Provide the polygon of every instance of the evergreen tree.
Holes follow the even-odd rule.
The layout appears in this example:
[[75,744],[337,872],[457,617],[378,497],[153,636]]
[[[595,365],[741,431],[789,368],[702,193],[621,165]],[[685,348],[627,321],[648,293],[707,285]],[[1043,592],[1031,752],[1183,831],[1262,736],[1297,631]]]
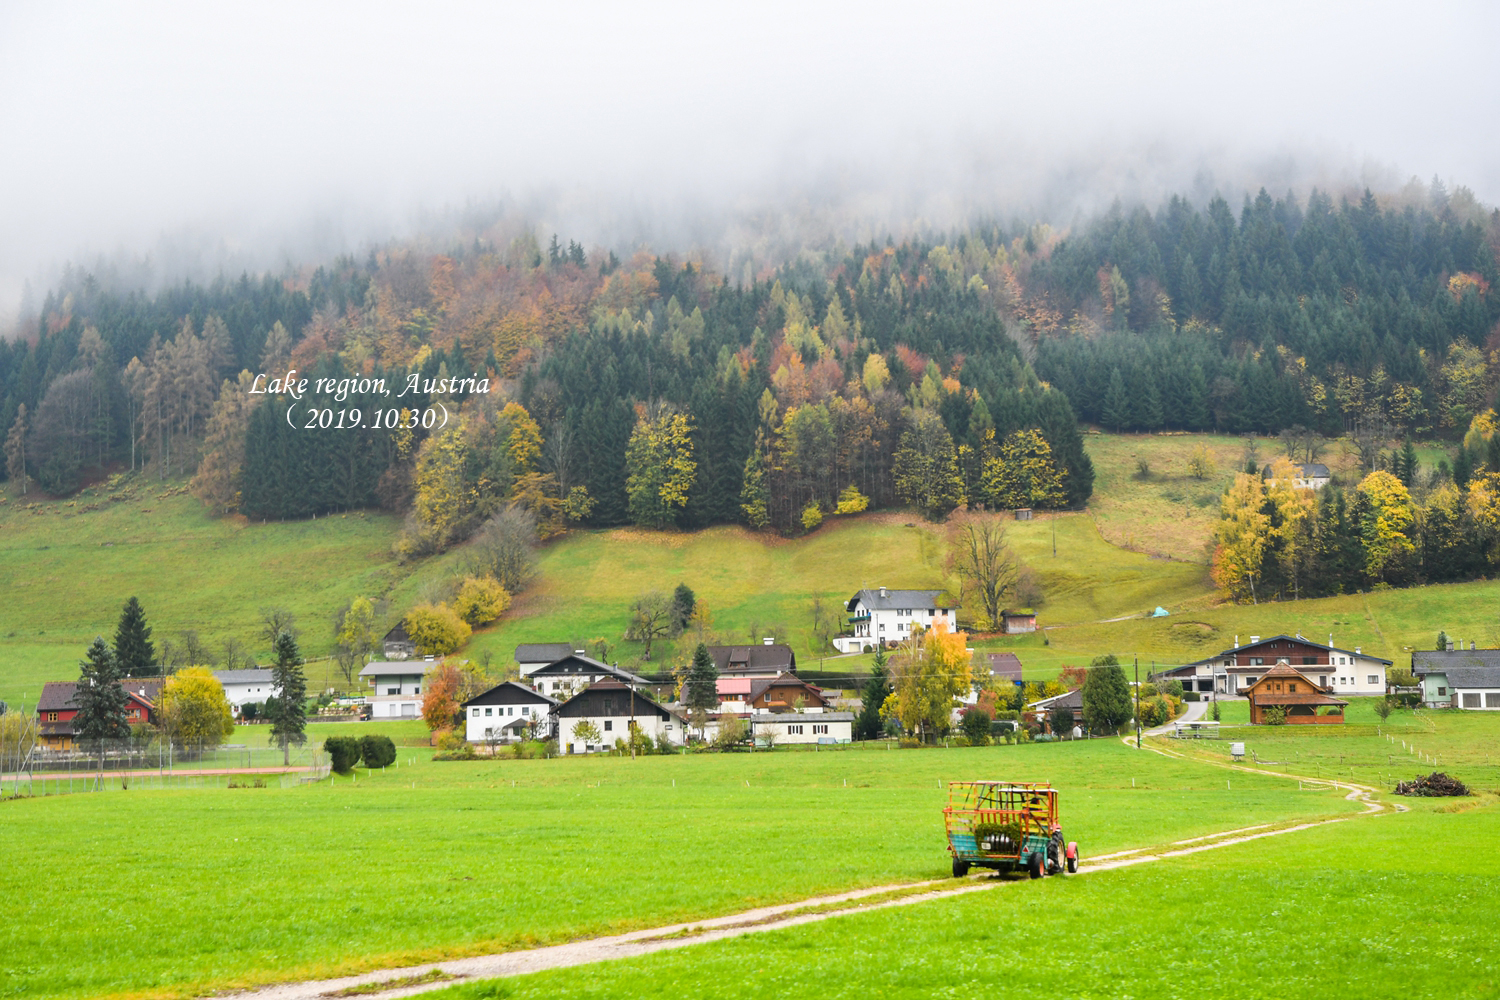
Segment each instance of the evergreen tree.
[[880,710],[892,692],[886,667],[887,656],[882,643],[877,648],[871,673],[864,686],[862,693],[862,707],[854,722],[854,738],[860,740],[876,739],[882,734],[884,726]]
[[696,605],[695,595],[691,588],[685,583],[680,582],[674,590],[672,601],[672,624],[675,632],[680,633],[685,630],[694,612]]
[[1130,686],[1121,667],[1116,663],[1103,663],[1090,668],[1081,692],[1083,718],[1091,733],[1096,735],[1113,733],[1132,717]]
[[1101,414],[1101,420],[1104,425],[1118,432],[1122,430],[1131,423],[1131,403],[1119,368],[1115,367],[1111,372]]
[[1492,434],[1487,447],[1487,462],[1488,468],[1491,473],[1500,473],[1500,431]]
[[143,609],[136,597],[132,596],[124,605],[118,623],[114,641],[114,656],[123,677],[151,676],[156,670],[156,653],[151,638],[152,630],[147,624]]
[[706,645],[700,642],[695,650],[689,673],[684,685],[683,705],[690,710],[711,710],[717,707],[719,703],[716,686],[718,672]]
[[1419,464],[1418,456],[1412,441],[1408,439],[1401,450],[1395,456],[1392,464],[1393,472],[1403,485],[1410,489],[1413,485],[1417,475]]
[[117,658],[101,637],[97,637],[86,651],[86,658],[80,662],[81,672],[73,699],[78,708],[74,721],[75,737],[80,743],[98,743],[104,740],[127,738],[131,733],[126,719],[127,694],[120,683],[121,675]]
[[1452,477],[1455,485],[1461,490],[1467,488],[1469,481],[1473,478],[1474,466],[1467,447],[1460,444],[1452,466]]
[[306,741],[305,729],[306,723],[305,711],[306,679],[301,666],[303,662],[296,640],[287,630],[278,632],[274,646],[276,662],[272,669],[271,685],[275,693],[274,702],[267,700],[266,713],[272,721],[271,742],[284,750],[284,765],[290,765],[290,745],[303,745]]

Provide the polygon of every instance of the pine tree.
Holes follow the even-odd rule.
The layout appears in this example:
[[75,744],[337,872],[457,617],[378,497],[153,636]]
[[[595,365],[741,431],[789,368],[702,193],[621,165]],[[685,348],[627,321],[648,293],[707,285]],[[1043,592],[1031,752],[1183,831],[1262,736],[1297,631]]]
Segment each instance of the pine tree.
[[27,494],[28,478],[26,459],[26,443],[28,431],[27,408],[24,402],[18,406],[15,420],[10,429],[4,445],[4,451],[7,463],[7,474],[9,478],[20,482],[22,495]]
[[1491,437],[1488,443],[1487,452],[1487,464],[1490,472],[1495,473],[1500,473],[1500,431],[1496,431]]
[[156,652],[151,641],[152,630],[147,623],[143,608],[136,597],[132,596],[124,605],[118,623],[114,641],[114,654],[122,677],[150,676],[156,671]]
[[684,706],[691,710],[711,710],[717,707],[719,703],[716,684],[718,672],[706,645],[700,642],[695,650],[689,674],[684,685]]
[[285,765],[289,765],[290,745],[303,745],[306,741],[305,729],[306,723],[305,713],[306,679],[301,666],[303,661],[295,639],[289,631],[278,632],[274,648],[276,663],[272,670],[271,686],[275,692],[274,702],[268,701],[266,713],[272,721],[271,741],[283,748]]
[[1115,367],[1111,373],[1101,413],[1102,423],[1119,433],[1130,423],[1131,405],[1119,367]]
[[1090,668],[1081,692],[1083,718],[1091,733],[1097,735],[1111,734],[1131,717],[1130,687],[1123,670],[1117,663],[1101,663]]
[[117,658],[100,636],[88,648],[85,660],[80,661],[81,671],[74,697],[78,710],[74,720],[75,738],[81,743],[98,743],[103,740],[127,738],[131,733],[126,719],[127,694],[120,683],[121,674]]
[[887,655],[882,643],[877,648],[870,675],[862,691],[862,707],[854,723],[854,734],[856,739],[867,740],[878,738],[884,730],[880,710],[892,691],[886,666]]

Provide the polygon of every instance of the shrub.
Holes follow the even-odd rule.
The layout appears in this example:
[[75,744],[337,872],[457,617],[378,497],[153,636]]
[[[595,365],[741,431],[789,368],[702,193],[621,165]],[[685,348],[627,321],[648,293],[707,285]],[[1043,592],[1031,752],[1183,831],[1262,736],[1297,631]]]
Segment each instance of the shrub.
[[246,721],[254,720],[260,713],[261,707],[261,703],[252,702],[241,705],[241,718]]
[[1164,692],[1173,697],[1180,699],[1184,696],[1184,688],[1182,682],[1176,679],[1171,679],[1161,688]]
[[1198,692],[1186,691],[1181,694],[1181,700],[1185,702],[1195,702],[1201,700]]
[[437,744],[438,752],[434,754],[432,759],[441,761],[462,760],[473,760],[478,758],[473,747],[459,731],[450,729],[441,732],[438,737]]
[[1287,717],[1286,709],[1281,706],[1271,706],[1265,710],[1262,717],[1265,724],[1273,726],[1285,725]]
[[989,741],[989,733],[992,720],[987,712],[976,707],[969,709],[964,713],[961,725],[962,730],[970,745],[979,746],[986,745]]
[[861,493],[852,483],[840,493],[835,513],[842,515],[847,515],[861,512],[867,509],[869,504],[869,499]]
[[816,502],[808,504],[802,512],[801,521],[805,531],[811,532],[823,522],[823,514]]
[[392,739],[387,736],[375,734],[364,735],[360,740],[361,757],[366,767],[371,769],[387,767],[396,761],[396,748]]
[[360,740],[354,737],[327,737],[323,745],[323,750],[329,755],[332,769],[339,774],[348,774],[360,759],[361,751]]
[[478,626],[495,620],[511,605],[511,594],[490,575],[465,577],[453,602],[453,610],[462,620],[471,626]]
[[1389,698],[1381,698],[1376,701],[1373,707],[1377,717],[1383,721],[1389,717],[1392,711],[1394,706]]

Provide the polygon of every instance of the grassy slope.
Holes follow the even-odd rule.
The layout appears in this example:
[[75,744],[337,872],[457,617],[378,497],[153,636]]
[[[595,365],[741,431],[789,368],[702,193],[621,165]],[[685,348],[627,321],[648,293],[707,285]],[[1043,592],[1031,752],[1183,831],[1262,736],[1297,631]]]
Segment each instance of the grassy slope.
[[[49,881],[47,893],[11,892],[0,906],[0,954],[26,957],[0,972],[0,996],[76,997],[144,990],[156,995],[195,995],[214,988],[520,946],[723,912],[854,886],[943,876],[948,863],[941,829],[945,780],[997,776],[1062,785],[1065,830],[1092,854],[1285,818],[1348,812],[1355,807],[1334,793],[1292,791],[1282,778],[1249,776],[1225,790],[1210,765],[1135,753],[1112,741],[921,752],[856,749],[834,752],[436,764],[414,751],[416,765],[301,788],[110,792],[8,802],[0,881],[22,886],[66,857],[69,877]],[[130,830],[128,851],[117,849],[120,830]],[[400,899],[400,920],[388,919],[390,902]]]
[[[351,596],[387,595],[392,618],[462,565],[462,551],[409,567],[395,562],[390,550],[399,526],[394,518],[367,513],[264,526],[208,517],[180,485],[136,481],[111,502],[100,488],[63,503],[0,503],[0,579],[7,597],[0,619],[0,700],[33,704],[44,680],[73,678],[84,646],[96,633],[111,637],[120,604],[133,593],[141,597],[159,640],[194,627],[214,650],[231,634],[264,656],[256,635],[259,608],[282,604],[298,614],[309,654],[328,651],[330,614]],[[1215,508],[1192,498],[1217,493],[1223,483],[1186,478],[1186,459],[1200,441],[1215,451],[1223,481],[1244,451],[1241,439],[1186,435],[1132,436],[1092,435],[1087,442],[1100,473],[1093,511],[1009,524],[1011,544],[1041,578],[1046,596],[1040,615],[1046,634],[984,641],[981,648],[1018,650],[1030,676],[1045,677],[1106,651],[1161,664],[1183,662],[1213,653],[1249,636],[1296,632],[1406,662],[1411,649],[1429,647],[1438,630],[1500,646],[1500,584],[1485,581],[1261,606],[1220,606],[1200,562]],[[724,526],[692,534],[619,530],[577,532],[543,549],[540,578],[498,625],[478,633],[465,652],[509,664],[516,642],[607,639],[622,662],[636,662],[643,647],[620,640],[631,600],[642,591],[687,582],[711,608],[715,635],[740,643],[777,625],[811,666],[809,606],[814,595],[839,602],[866,585],[957,587],[946,568],[943,530],[899,512],[831,520],[810,537],[786,541]],[[686,640],[653,656],[653,668],[689,654]],[[869,657],[826,660],[829,670],[862,670]],[[309,668],[314,688],[335,680],[327,662]],[[1153,476],[1145,483],[1134,477],[1136,455],[1147,457]],[[1142,614],[1161,604],[1171,617],[1111,619]],[[1274,454],[1273,442],[1262,441],[1261,458]]]

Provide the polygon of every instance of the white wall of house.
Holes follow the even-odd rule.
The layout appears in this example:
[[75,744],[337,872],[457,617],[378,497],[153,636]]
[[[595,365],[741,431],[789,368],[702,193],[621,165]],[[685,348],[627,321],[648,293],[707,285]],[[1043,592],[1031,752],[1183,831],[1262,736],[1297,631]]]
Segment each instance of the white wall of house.
[[244,683],[240,682],[223,684],[225,696],[229,703],[237,709],[247,704],[264,702],[268,698],[273,696],[274,690],[269,681]]
[[466,715],[466,739],[476,743],[487,742],[491,737],[491,731],[533,718],[546,719],[550,707],[545,704],[498,705],[470,706]]
[[409,719],[421,717],[421,698],[380,696],[366,698],[370,707],[372,719]]
[[1490,688],[1457,688],[1451,689],[1452,697],[1451,704],[1456,708],[1463,710],[1500,711],[1500,689]]
[[814,744],[827,741],[848,742],[852,739],[852,719],[848,713],[783,713],[779,714],[759,714],[753,717],[753,730],[757,740],[772,735],[776,744]]
[[[616,740],[628,740],[630,715],[589,717],[560,717],[556,720],[558,727],[557,737],[561,753],[582,753],[613,749]],[[681,746],[686,740],[686,723],[675,716],[664,720],[654,714],[635,716],[635,721],[640,731],[657,741],[664,734],[670,742]],[[600,733],[601,743],[587,744],[573,735],[574,727],[585,721],[593,723]]]

